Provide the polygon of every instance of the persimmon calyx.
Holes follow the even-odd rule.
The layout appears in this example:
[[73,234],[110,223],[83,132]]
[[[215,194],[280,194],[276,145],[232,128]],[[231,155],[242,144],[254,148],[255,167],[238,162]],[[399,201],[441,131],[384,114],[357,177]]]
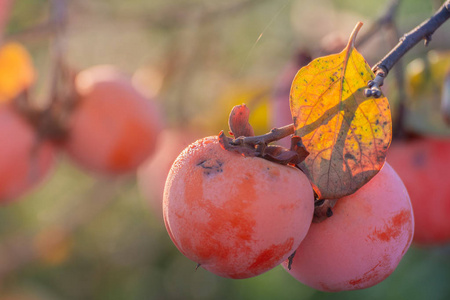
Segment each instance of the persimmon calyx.
[[237,105],[233,107],[230,113],[228,123],[230,132],[234,137],[247,136],[254,136],[254,131],[252,127],[249,122],[249,118],[250,112],[249,108],[244,104],[240,105]]
[[322,199],[320,200],[316,200],[315,202],[315,206],[313,219],[313,223],[319,223],[325,220],[333,215],[333,213],[332,209],[335,205],[338,199]]
[[310,154],[306,150],[299,136],[292,136],[290,149],[277,145],[270,145],[268,144],[294,134],[294,128],[292,124],[279,128],[274,128],[268,133],[258,136],[254,136],[253,128],[248,122],[250,111],[245,104],[234,106],[230,114],[229,121],[230,132],[235,138],[227,137],[222,130],[218,136],[221,147],[226,150],[235,152],[247,157],[260,157],[276,163],[285,165],[289,164],[294,165],[300,164]]

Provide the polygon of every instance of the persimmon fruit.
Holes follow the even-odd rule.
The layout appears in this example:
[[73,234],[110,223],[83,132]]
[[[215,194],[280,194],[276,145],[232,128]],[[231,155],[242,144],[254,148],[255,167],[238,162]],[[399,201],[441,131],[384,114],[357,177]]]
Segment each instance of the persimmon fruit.
[[231,278],[246,278],[256,276],[273,268],[289,257],[306,235],[312,219],[314,206],[313,190],[306,176],[296,168],[273,163],[267,160],[255,157],[247,157],[222,149],[216,136],[201,139],[188,146],[178,157],[172,166],[166,181],[163,204],[164,219],[169,235],[176,246],[185,256],[199,264],[205,269],[220,276]]
[[417,245],[435,245],[444,244],[450,242],[450,224],[449,220],[450,210],[450,189],[448,186],[448,178],[450,162],[450,140],[427,137],[406,141],[397,141],[393,143],[388,153],[387,159],[397,172],[402,179],[409,193],[414,210],[415,224],[415,229],[413,242]]
[[411,244],[414,230],[414,218],[410,201],[407,191],[400,178],[389,164],[385,163],[382,169],[366,184],[353,194],[337,200],[333,210],[333,215],[322,222],[312,224],[305,238],[297,249],[292,261],[291,270],[288,269],[288,261],[283,262],[283,267],[294,277],[301,282],[318,290],[332,292],[368,288],[384,280],[394,271]]
[[44,141],[40,141],[33,127],[14,110],[12,106],[5,104],[0,104],[0,113],[0,149],[0,203],[8,203],[20,197],[37,185],[43,180],[52,168],[54,161],[55,152],[54,147],[50,142]]
[[79,96],[79,101],[72,114],[69,124],[69,134],[63,146],[72,159],[85,168],[98,173],[109,175],[117,175],[135,171],[138,166],[153,153],[155,149],[157,136],[161,128],[161,122],[156,105],[137,91],[132,85],[129,79],[112,66],[95,66],[82,71],[76,77],[75,86]]

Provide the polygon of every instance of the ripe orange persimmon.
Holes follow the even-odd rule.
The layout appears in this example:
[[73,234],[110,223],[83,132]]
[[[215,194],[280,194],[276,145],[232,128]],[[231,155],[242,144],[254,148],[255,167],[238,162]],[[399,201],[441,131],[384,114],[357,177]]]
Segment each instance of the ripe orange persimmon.
[[76,88],[80,98],[79,102],[75,108],[71,117],[68,137],[63,145],[71,158],[87,169],[104,174],[114,175],[134,171],[155,149],[157,136],[161,128],[159,115],[155,104],[141,95],[132,85],[130,80],[111,66],[97,66],[85,70],[79,73],[76,78]]
[[185,256],[201,265],[205,269],[218,275],[230,278],[246,278],[255,276],[267,271],[278,265],[292,254],[306,235],[312,219],[314,203],[312,188],[306,176],[296,168],[276,164],[260,158],[248,157],[222,149],[216,137],[208,137],[197,141],[189,146],[178,156],[171,169],[167,179],[164,193],[163,212],[167,230],[173,242]]
[[10,105],[0,104],[0,111],[0,150],[0,203],[7,203],[19,197],[41,182],[51,169],[54,161],[54,147],[49,142],[39,141],[38,137],[31,126],[18,114],[14,110]]
[[448,185],[448,181],[450,172],[450,140],[433,138],[428,137],[409,141],[398,141],[393,143],[388,153],[387,159],[397,172],[402,179],[409,193],[414,210],[415,224],[414,243],[422,245],[444,244],[450,242],[450,223],[449,219],[450,211],[450,189]]
[[288,261],[283,262],[283,266],[291,275],[304,284],[319,290],[332,292],[368,288],[384,280],[394,271],[411,244],[414,228],[414,219],[410,200],[406,189],[401,180],[389,164],[385,163],[380,172],[354,194],[338,199],[333,209],[333,216],[319,223],[313,223],[306,237],[297,249],[292,263],[291,270],[287,269]]

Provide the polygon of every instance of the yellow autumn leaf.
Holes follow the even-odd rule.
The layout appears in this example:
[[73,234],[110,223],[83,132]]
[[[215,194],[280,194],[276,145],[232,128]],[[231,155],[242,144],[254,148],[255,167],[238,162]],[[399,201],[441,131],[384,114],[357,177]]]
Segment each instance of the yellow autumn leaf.
[[24,47],[17,43],[7,43],[0,48],[0,102],[7,102],[13,99],[23,91],[31,86],[35,80],[35,72],[30,55]]
[[339,198],[353,193],[371,179],[381,168],[385,161],[386,152],[390,144],[392,136],[392,126],[390,110],[388,100],[383,95],[379,98],[367,97],[363,94],[368,81],[374,78],[373,72],[362,56],[354,47],[356,36],[362,25],[361,21],[355,28],[345,49],[340,53],[315,59],[308,65],[299,70],[291,86],[290,105],[295,127],[295,134],[301,137],[304,145],[310,153],[300,167],[309,178],[320,199],[330,199]]

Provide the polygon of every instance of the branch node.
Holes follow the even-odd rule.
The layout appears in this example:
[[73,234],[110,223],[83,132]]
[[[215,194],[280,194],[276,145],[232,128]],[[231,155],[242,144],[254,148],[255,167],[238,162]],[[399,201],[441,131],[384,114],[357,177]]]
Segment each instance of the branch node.
[[373,80],[369,80],[367,84],[368,88],[364,90],[364,95],[367,97],[372,97],[377,98],[381,97],[382,93],[380,88],[383,84],[387,73],[385,67],[381,65],[378,65],[374,67],[374,68],[376,76]]
[[372,96],[372,90],[369,88],[368,88],[364,90],[364,94],[366,98],[367,96],[367,98]]
[[428,45],[431,41],[432,40],[432,36],[433,35],[429,34],[425,36],[424,39],[424,45],[427,46],[428,46]]
[[380,61],[376,64],[375,69],[379,66],[384,66],[386,75],[387,75],[387,71],[391,69],[400,59],[407,52],[413,47],[421,41],[424,40],[426,46],[431,40],[431,35],[444,23],[450,18],[450,0],[446,0],[433,16],[424,22],[401,37],[398,44]]

